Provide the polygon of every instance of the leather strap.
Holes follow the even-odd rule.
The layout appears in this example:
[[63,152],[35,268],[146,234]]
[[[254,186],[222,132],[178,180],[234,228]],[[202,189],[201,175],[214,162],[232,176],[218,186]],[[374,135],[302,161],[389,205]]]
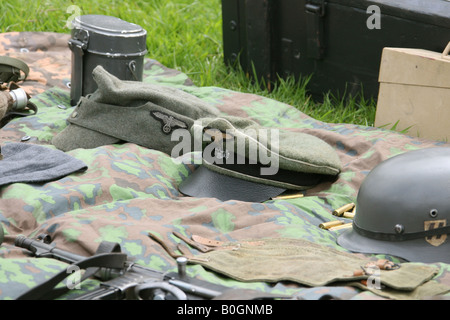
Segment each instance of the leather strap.
[[6,117],[23,116],[27,116],[31,115],[36,114],[38,110],[36,105],[30,101],[29,100],[25,110],[30,110],[30,112],[18,111],[11,111],[6,113],[5,116]]
[[192,240],[193,240],[198,243],[208,246],[212,246],[214,247],[221,246],[225,243],[224,242],[216,240],[209,239],[202,237],[198,235],[192,235]]
[[176,258],[181,257],[181,255],[176,253],[175,251],[170,248],[169,247],[166,243],[155,234],[151,232],[148,232],[148,236],[155,241],[159,243],[172,258]]
[[[197,235],[192,235],[192,240],[196,242],[197,242],[197,246],[199,243],[210,247],[212,247],[215,249],[209,249],[208,251],[220,249],[220,247],[224,248],[225,249],[235,248],[236,246],[232,244],[221,241],[210,239]],[[246,241],[246,244],[249,245],[255,246],[259,246],[264,244],[264,241]],[[186,239],[181,239],[184,240]]]
[[32,115],[37,114],[38,110],[37,106],[32,102],[28,101],[27,105],[25,110],[18,112],[20,111],[8,111],[0,120],[0,127],[2,127],[5,125],[14,118],[17,117],[23,117]]
[[194,236],[192,236],[192,240],[189,238],[184,236],[178,232],[173,232],[174,235],[190,245],[195,248],[202,252],[207,252],[211,250],[213,250],[207,246],[212,246],[207,242],[200,242],[195,239],[194,240]]

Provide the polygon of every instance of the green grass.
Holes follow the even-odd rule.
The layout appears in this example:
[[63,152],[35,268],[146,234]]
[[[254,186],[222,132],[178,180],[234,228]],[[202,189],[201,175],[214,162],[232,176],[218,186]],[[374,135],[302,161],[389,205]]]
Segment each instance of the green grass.
[[268,97],[294,106],[303,112],[319,120],[335,123],[350,123],[366,125],[373,125],[375,114],[375,102],[356,98],[352,99],[344,99],[325,95],[322,103],[313,102],[304,88],[306,80],[296,81],[292,78],[280,81],[272,90],[263,89],[241,70],[231,69],[224,64],[223,55],[221,0],[200,0],[194,1],[182,0],[164,1],[160,0],[114,1],[92,1],[36,0],[32,1],[18,0],[0,0],[0,22],[1,32],[22,31],[48,31],[70,33],[69,29],[65,26],[68,19],[77,12],[67,11],[70,5],[77,5],[81,14],[101,14],[119,17],[124,20],[138,24],[147,31],[148,56],[171,68],[179,70],[187,74],[197,86],[216,86],[242,92],[252,93]]

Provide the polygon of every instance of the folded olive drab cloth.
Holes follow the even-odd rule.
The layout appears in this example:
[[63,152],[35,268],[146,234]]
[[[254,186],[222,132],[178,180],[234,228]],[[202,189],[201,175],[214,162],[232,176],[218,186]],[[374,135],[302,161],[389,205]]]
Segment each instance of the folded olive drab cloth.
[[[199,264],[211,270],[243,282],[262,281],[272,283],[283,281],[292,281],[310,287],[333,285],[347,285],[356,286],[386,298],[395,299],[420,299],[440,295],[449,291],[450,287],[432,280],[439,270],[438,266],[412,263],[405,263],[395,264],[386,260],[382,263],[390,267],[384,268],[373,259],[359,254],[349,253],[301,239],[278,238],[268,239],[255,239],[233,242],[223,242],[207,239],[194,235],[188,238],[178,233],[173,234],[201,252],[195,255],[185,246],[180,244],[178,248],[190,263]],[[151,238],[161,243],[161,239],[150,233]],[[172,250],[171,255],[176,256],[176,252]],[[166,250],[171,250],[165,245]]]
[[92,94],[81,98],[76,107],[68,119],[69,125],[52,139],[52,143],[60,150],[67,151],[77,148],[94,148],[99,146],[123,142],[130,142],[170,154],[174,146],[180,142],[171,140],[171,134],[176,129],[189,129],[195,120],[200,118],[214,116],[219,113],[217,109],[200,99],[179,89],[167,86],[134,81],[127,81],[121,80],[107,72],[103,67],[97,66],[93,71],[92,75],[99,88]]
[[229,116],[221,116],[213,118],[203,118],[195,122],[191,129],[194,139],[203,138],[195,145],[201,145],[203,153],[201,166],[178,187],[182,193],[192,196],[205,196],[214,197],[224,200],[232,199],[250,201],[263,201],[275,196],[286,190],[305,190],[325,181],[334,181],[337,177],[341,170],[341,163],[337,153],[330,145],[323,140],[312,135],[287,129],[263,127],[251,119]]

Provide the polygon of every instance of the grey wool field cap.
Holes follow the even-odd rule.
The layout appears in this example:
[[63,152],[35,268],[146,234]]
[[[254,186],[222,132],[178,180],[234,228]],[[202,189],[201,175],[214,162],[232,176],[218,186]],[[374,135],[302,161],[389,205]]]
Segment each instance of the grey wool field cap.
[[83,148],[87,149],[105,145],[123,142],[129,142],[170,154],[177,142],[171,141],[171,134],[176,129],[190,129],[195,120],[205,117],[213,116],[218,114],[217,109],[200,99],[179,89],[167,86],[134,81],[121,80],[107,72],[103,67],[97,66],[93,71],[92,75],[98,86],[97,91],[86,97],[82,97],[72,113],[68,119],[69,125],[53,138],[52,144],[62,151],[67,151],[78,148]]
[[325,181],[334,181],[337,177],[341,170],[341,162],[335,150],[323,140],[308,134],[273,128],[266,128],[249,119],[227,116],[214,117],[197,120],[191,129],[192,135],[202,149],[202,164],[179,185],[179,189],[184,195],[199,197],[214,197],[223,201],[230,200],[238,200],[256,202],[261,202],[277,196],[288,190],[305,190]]

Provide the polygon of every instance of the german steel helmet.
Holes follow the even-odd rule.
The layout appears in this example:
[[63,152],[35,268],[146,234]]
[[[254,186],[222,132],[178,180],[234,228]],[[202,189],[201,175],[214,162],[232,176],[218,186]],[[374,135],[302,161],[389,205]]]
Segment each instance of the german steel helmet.
[[337,240],[338,244],[353,252],[376,254],[386,254],[398,257],[410,262],[439,262],[450,263],[450,194],[450,148],[444,147],[433,147],[407,152],[390,158],[382,162],[371,171],[362,183],[356,199],[356,214],[351,228],[339,236]]

